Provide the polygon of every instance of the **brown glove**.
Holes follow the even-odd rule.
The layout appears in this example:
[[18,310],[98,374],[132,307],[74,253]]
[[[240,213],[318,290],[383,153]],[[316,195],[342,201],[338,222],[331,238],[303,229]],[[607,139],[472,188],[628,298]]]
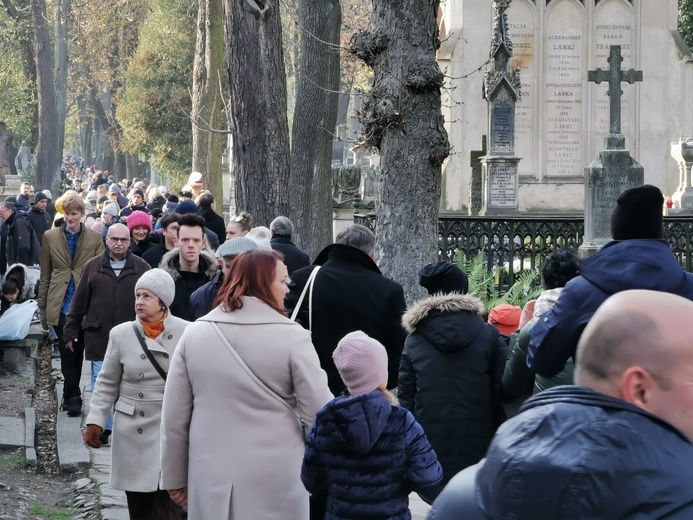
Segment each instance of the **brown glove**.
[[92,424],[88,424],[84,434],[84,442],[89,446],[96,449],[101,448],[102,444],[99,437],[103,431],[103,429],[97,425]]

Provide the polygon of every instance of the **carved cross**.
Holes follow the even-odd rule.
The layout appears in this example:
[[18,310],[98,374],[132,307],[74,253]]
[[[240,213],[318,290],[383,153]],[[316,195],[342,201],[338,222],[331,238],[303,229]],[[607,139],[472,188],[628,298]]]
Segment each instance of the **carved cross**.
[[632,69],[623,70],[621,67],[622,58],[620,45],[612,45],[610,48],[610,54],[608,61],[610,66],[609,70],[603,70],[599,68],[595,71],[588,71],[588,81],[599,84],[604,81],[609,82],[609,88],[607,93],[610,98],[610,134],[615,135],[621,135],[621,97],[623,93],[621,89],[621,82],[627,82],[630,84],[643,81],[643,72]]

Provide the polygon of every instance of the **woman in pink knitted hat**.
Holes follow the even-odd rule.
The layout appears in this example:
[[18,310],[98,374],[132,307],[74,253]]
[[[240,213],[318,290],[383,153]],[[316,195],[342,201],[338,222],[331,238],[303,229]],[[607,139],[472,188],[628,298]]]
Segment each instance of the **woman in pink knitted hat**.
[[132,252],[137,256],[142,257],[142,254],[152,245],[150,241],[149,236],[152,231],[152,225],[150,216],[145,212],[137,210],[132,212],[127,218],[127,226],[130,232],[131,238],[130,247]]

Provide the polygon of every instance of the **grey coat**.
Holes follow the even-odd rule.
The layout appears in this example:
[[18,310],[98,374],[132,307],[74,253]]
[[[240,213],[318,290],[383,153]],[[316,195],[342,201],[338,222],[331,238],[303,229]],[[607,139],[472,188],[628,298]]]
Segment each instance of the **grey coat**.
[[[114,429],[112,440],[112,464],[110,482],[111,487],[125,491],[150,492],[157,490],[160,477],[160,467],[159,463],[161,410],[165,383],[144,353],[132,329],[132,322],[126,322],[112,329],[102,369],[97,378],[86,423],[105,427],[109,412],[115,400]],[[164,371],[168,372],[170,360],[178,342],[189,323],[169,314],[164,323],[164,331],[154,340],[145,337],[138,319],[135,321],[151,352]]]
[[256,298],[243,297],[243,308],[227,313],[218,307],[189,326],[182,338],[172,360],[163,404],[161,443],[162,489],[188,488],[188,508],[190,520],[242,520],[251,519],[274,520],[308,520],[308,493],[299,479],[304,449],[304,440],[295,416],[258,386],[241,367],[224,344],[210,322],[215,322],[224,335],[255,374],[300,412],[309,429],[316,414],[332,397],[328,389],[326,377],[310,339],[310,333]]

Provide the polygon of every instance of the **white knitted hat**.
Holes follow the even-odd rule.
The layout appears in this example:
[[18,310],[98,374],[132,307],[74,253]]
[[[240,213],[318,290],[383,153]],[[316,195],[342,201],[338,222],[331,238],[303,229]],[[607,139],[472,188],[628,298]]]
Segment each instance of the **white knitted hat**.
[[169,273],[162,269],[156,268],[144,273],[139,279],[135,287],[135,294],[140,288],[149,291],[158,297],[167,308],[172,304],[175,296],[175,284]]

